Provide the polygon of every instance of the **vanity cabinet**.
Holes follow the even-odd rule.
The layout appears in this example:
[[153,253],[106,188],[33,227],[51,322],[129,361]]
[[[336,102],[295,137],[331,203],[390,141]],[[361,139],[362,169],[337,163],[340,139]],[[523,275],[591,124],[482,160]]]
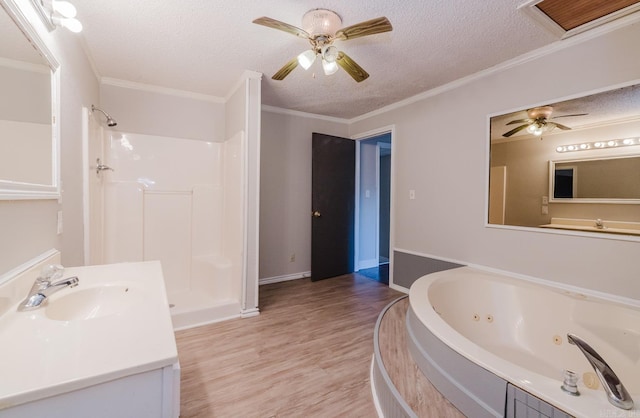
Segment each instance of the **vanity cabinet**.
[[0,284],[0,360],[0,418],[46,417],[53,418],[178,418],[180,402],[180,367],[161,266],[159,261],[65,268],[63,278],[78,277],[78,286],[59,290],[47,297],[46,303],[34,310],[22,311],[17,309],[29,292],[31,285],[45,266],[59,263],[59,253],[55,251],[39,260],[23,272]]
[[86,417],[97,418],[177,418],[179,414],[180,371],[178,362],[176,364],[158,369],[121,378],[108,382],[84,388],[58,395],[0,410],[0,418],[31,418],[36,417],[59,418],[82,418]]

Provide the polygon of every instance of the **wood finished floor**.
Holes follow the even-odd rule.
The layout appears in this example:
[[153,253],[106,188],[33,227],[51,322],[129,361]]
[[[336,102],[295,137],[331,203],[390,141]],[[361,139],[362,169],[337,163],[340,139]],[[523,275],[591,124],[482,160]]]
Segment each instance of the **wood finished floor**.
[[260,316],[229,321],[177,332],[176,337],[181,367],[181,417],[376,417],[369,381],[370,366],[373,349],[373,331],[377,317],[386,304],[402,295],[385,285],[356,274],[314,282],[305,279],[260,286]]
[[463,418],[463,414],[457,409],[442,395],[435,388],[422,373],[413,360],[407,345],[406,315],[409,305],[409,298],[407,297],[395,303],[385,314],[380,326],[379,336],[381,356],[387,373],[403,398],[412,409],[418,417]]

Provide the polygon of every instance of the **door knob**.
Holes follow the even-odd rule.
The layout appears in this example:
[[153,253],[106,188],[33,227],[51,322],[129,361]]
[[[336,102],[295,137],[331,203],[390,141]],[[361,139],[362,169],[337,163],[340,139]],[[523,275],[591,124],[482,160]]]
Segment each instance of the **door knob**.
[[321,217],[321,213],[318,211],[314,211],[312,214],[313,217]]

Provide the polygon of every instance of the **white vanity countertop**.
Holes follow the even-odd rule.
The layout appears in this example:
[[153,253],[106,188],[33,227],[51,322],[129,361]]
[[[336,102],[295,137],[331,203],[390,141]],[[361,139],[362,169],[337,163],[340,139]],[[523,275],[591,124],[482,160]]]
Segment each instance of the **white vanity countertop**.
[[[79,277],[79,285],[74,288],[65,288],[50,296],[47,305],[32,311],[16,312],[17,304],[0,318],[0,409],[64,393],[127,376],[152,370],[175,364],[178,360],[177,351],[160,263],[155,261],[70,268],[65,269],[64,278],[75,276]],[[63,315],[47,308],[80,305],[77,301],[86,302],[89,307],[93,306],[89,299],[95,300],[95,309],[84,309],[81,318],[66,320],[54,319],[50,317]],[[106,289],[106,299],[96,296],[100,289]],[[85,292],[76,297],[65,299],[74,292]]]

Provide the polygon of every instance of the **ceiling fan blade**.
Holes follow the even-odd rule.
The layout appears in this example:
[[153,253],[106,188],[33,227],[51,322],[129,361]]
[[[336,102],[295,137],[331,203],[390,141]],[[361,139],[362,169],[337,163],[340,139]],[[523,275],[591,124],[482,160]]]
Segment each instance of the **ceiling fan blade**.
[[576,114],[562,115],[551,118],[552,119],[554,119],[566,117],[571,117],[584,116],[589,114],[587,113],[583,113],[581,114]]
[[393,28],[389,20],[385,17],[378,17],[380,18],[373,19],[340,29],[335,33],[334,39],[346,40],[380,33],[391,31]]
[[357,82],[361,82],[368,78],[369,74],[361,67],[354,61],[342,51],[340,51],[336,62]]
[[518,120],[514,120],[507,123],[506,124],[508,125],[520,123],[525,123],[529,124],[533,123],[533,120],[531,119],[520,119]]
[[292,72],[298,65],[298,61],[297,57],[295,57],[286,64],[277,72],[272,76],[272,79],[277,80],[282,80]]
[[309,39],[310,35],[305,31],[299,28],[289,24],[267,17],[261,17],[254,20],[253,23],[276,29],[292,34],[305,39]]
[[522,130],[528,127],[530,125],[528,124],[524,124],[509,131],[502,135],[504,137],[509,137]]
[[563,130],[571,130],[571,128],[567,126],[554,122],[546,122],[549,124],[555,125],[557,127]]

